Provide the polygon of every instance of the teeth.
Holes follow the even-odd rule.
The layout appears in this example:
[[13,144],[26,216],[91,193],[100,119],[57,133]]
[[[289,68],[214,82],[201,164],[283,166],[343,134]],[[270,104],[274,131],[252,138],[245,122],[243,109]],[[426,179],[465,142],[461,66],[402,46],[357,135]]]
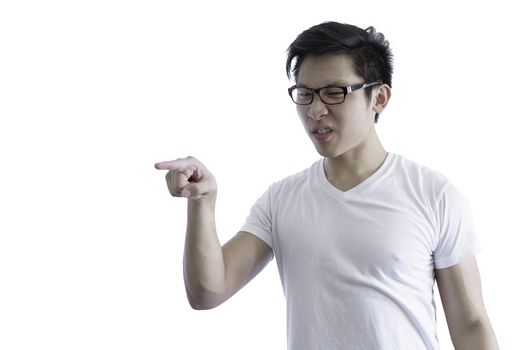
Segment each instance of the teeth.
[[327,133],[331,131],[332,130],[328,128],[325,128],[317,130],[318,135],[319,134],[323,134]]

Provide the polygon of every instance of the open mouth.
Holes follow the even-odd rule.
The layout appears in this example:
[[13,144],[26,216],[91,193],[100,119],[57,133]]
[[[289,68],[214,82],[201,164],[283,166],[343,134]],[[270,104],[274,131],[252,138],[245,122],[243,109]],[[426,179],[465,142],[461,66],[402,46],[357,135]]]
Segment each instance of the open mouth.
[[314,130],[312,133],[315,139],[319,141],[325,141],[329,140],[330,136],[332,135],[333,131],[331,128],[327,127],[324,127]]
[[332,129],[328,127],[324,127],[313,131],[313,134],[323,135],[328,134],[332,132]]

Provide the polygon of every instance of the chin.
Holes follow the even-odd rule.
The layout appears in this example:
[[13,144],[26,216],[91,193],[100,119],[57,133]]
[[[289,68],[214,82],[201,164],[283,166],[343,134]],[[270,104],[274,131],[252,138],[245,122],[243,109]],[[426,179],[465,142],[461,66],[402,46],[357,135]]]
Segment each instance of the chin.
[[320,148],[315,145],[316,147],[317,153],[322,156],[326,158],[335,158],[340,155],[336,153],[335,152]]

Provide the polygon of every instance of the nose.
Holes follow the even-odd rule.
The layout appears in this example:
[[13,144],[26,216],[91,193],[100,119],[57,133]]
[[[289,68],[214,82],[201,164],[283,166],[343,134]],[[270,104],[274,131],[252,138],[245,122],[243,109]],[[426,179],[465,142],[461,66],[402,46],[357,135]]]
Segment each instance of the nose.
[[323,103],[318,95],[319,94],[315,94],[313,100],[313,102],[309,105],[308,114],[307,112],[308,117],[309,117],[315,120],[319,120],[326,116],[328,112],[328,110],[324,103]]

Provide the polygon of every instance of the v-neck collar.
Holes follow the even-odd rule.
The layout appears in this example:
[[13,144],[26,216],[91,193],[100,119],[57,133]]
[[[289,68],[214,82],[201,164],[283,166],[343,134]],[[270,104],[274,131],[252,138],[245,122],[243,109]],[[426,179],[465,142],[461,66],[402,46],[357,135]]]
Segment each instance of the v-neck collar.
[[379,178],[383,175],[393,162],[393,159],[397,156],[394,153],[388,152],[385,159],[379,168],[373,173],[357,185],[346,191],[342,191],[337,188],[328,181],[324,168],[325,157],[317,162],[316,171],[317,178],[319,178],[321,186],[330,193],[335,196],[340,198],[341,197],[346,198],[363,191]]

